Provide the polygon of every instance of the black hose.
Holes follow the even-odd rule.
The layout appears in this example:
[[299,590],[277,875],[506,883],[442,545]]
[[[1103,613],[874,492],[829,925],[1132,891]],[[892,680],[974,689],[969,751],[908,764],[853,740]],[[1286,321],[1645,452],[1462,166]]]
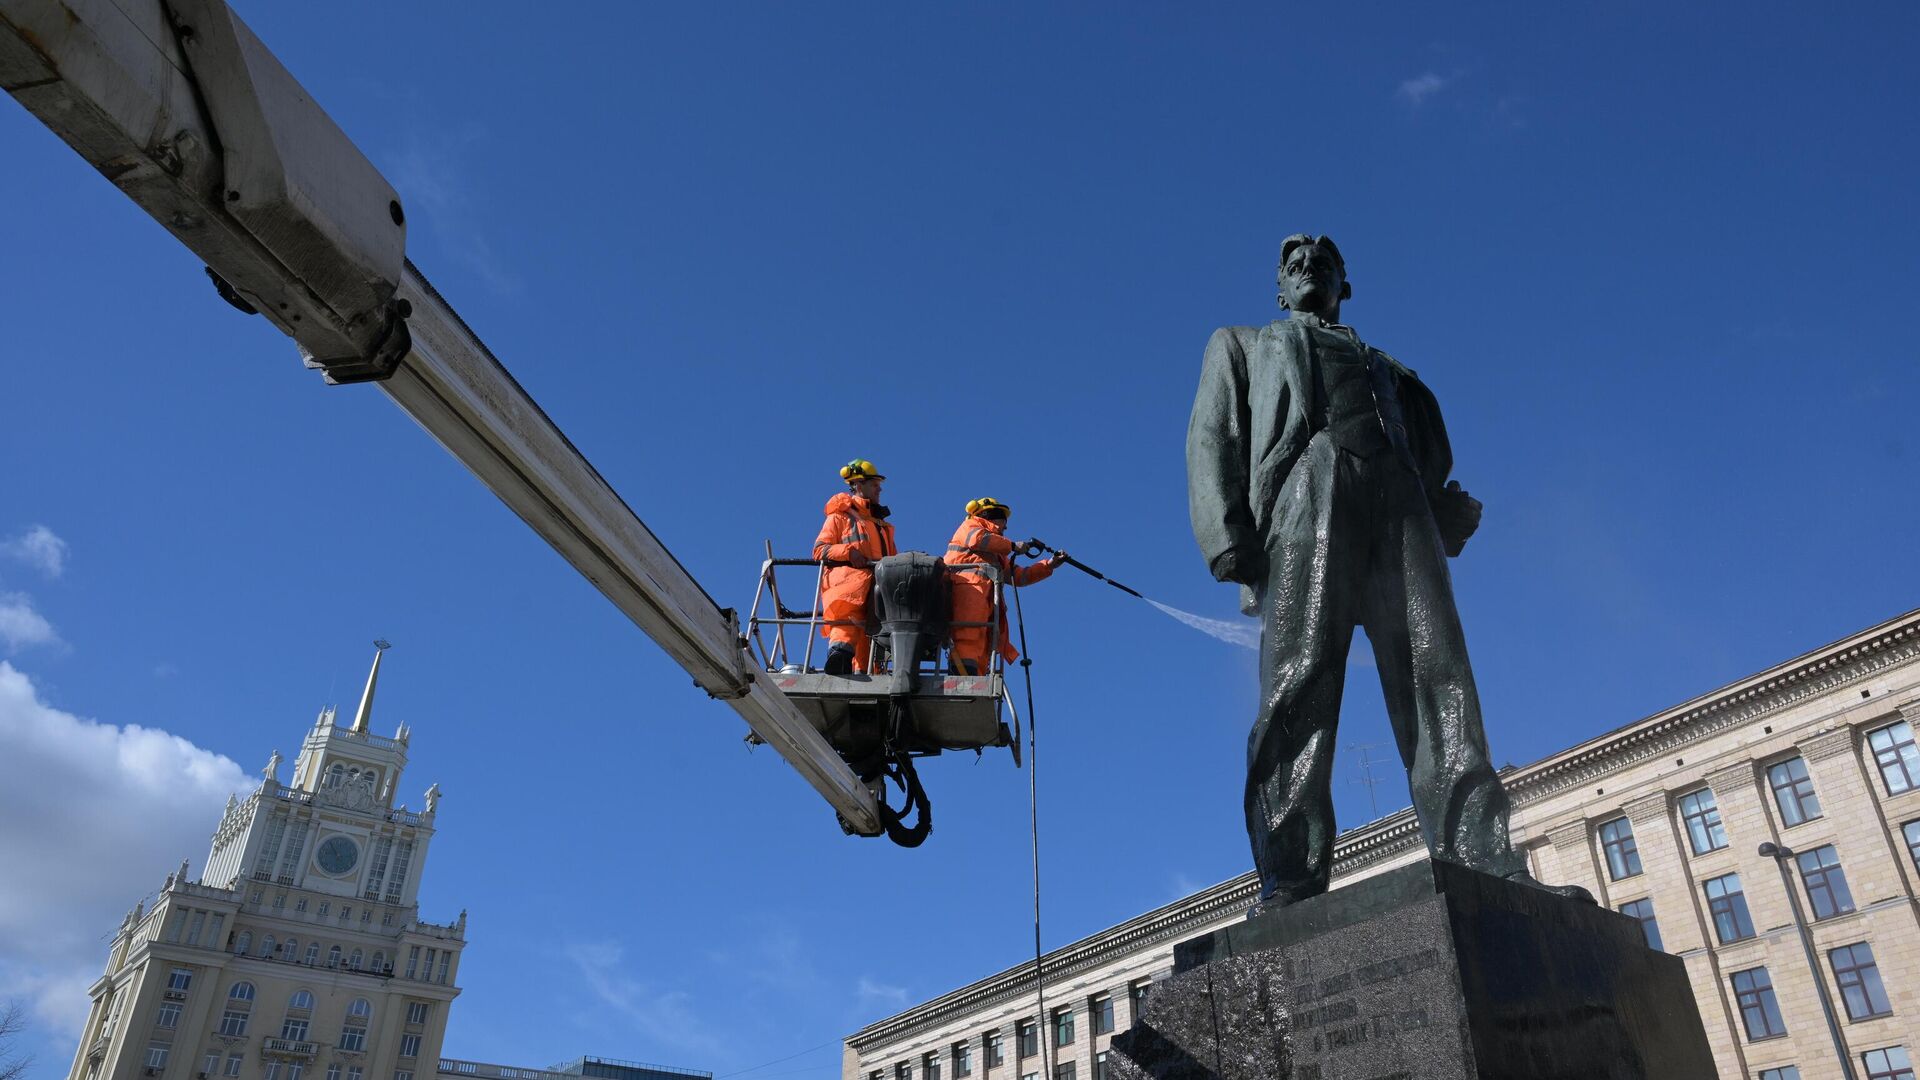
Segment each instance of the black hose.
[[[904,750],[894,750],[882,766],[882,774],[905,793],[905,803],[896,811],[883,795],[878,801],[878,810],[887,837],[900,846],[910,848],[920,846],[929,836],[931,829],[930,800],[918,777],[910,755]],[[917,809],[917,822],[911,826],[904,825],[905,818]]]

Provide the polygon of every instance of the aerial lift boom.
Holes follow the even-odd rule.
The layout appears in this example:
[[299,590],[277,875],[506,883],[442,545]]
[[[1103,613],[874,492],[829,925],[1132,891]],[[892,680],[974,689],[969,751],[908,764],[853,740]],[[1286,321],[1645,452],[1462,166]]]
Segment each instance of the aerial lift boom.
[[882,831],[875,795],[748,654],[735,613],[719,607],[538,406],[405,255],[406,215],[398,193],[222,0],[0,0],[0,85],[203,261],[221,296],[243,311],[261,314],[298,343],[304,361],[332,383],[373,382],[692,675],[696,684],[730,706],[831,804],[849,831],[874,836]]

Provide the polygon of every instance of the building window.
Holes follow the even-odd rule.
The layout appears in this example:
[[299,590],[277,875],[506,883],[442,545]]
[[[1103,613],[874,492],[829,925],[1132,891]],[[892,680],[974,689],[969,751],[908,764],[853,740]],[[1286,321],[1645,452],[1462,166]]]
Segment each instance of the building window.
[[394,1080],[414,1080],[414,1073],[410,1070],[396,1070],[394,1074]]
[[245,1035],[250,1015],[251,1003],[256,993],[253,984],[242,981],[234,984],[231,988],[218,1033],[224,1036],[240,1037]]
[[157,1028],[170,1030],[178,1027],[182,1007],[176,1002],[163,1002],[156,1011],[155,1024]]
[[364,998],[356,998],[350,1003],[340,1036],[339,1048],[343,1050],[356,1051],[364,1050],[367,1030],[370,1021],[371,1007],[370,1002]]
[[1641,923],[1648,947],[1658,951],[1664,951],[1662,942],[1655,918],[1652,901],[1648,897],[1623,904],[1617,909],[1622,913],[1634,917]]
[[402,1035],[399,1056],[405,1058],[417,1057],[421,1041],[421,1035],[412,1033]]
[[286,897],[285,894],[276,894],[272,906],[275,911],[284,909]]
[[209,1077],[218,1073],[221,1060],[221,1053],[217,1050],[206,1052],[200,1072],[203,1077]]
[[175,991],[185,992],[189,989],[192,977],[192,970],[177,967],[170,970],[167,989]]
[[327,1068],[325,1076],[325,1080],[341,1080],[342,1066],[337,1062],[330,1062]]
[[281,958],[289,962],[296,960],[299,947],[298,939],[290,937],[281,945]]
[[1138,1021],[1142,1013],[1147,995],[1151,987],[1151,980],[1143,979],[1130,984],[1128,992],[1131,1017],[1134,1022]]
[[235,940],[232,952],[237,955],[246,955],[251,947],[251,932],[241,932]]
[[1004,1065],[1004,1039],[999,1030],[988,1032],[985,1038],[985,1047],[986,1067],[991,1068]]
[[1714,794],[1710,788],[1704,788],[1680,798],[1678,802],[1693,853],[1698,855],[1728,847],[1728,842]]
[[316,914],[320,917],[325,917],[329,914],[330,908],[330,902],[326,901],[322,901],[318,906]]
[[937,1052],[929,1052],[922,1056],[922,1075],[925,1080],[940,1080],[941,1063]]
[[1075,1038],[1075,1014],[1071,1007],[1057,1009],[1053,1015],[1053,1026],[1055,1047],[1063,1047],[1071,1045]]
[[420,1025],[426,1022],[429,1012],[429,1004],[424,1002],[413,1002],[408,1005],[406,1020],[407,1024]]
[[1111,1033],[1114,1029],[1114,1010],[1111,996],[1103,995],[1090,1000],[1090,1010],[1093,1033],[1097,1035]]
[[1899,794],[1920,786],[1920,747],[1916,747],[1913,731],[1909,723],[1904,720],[1869,733],[1868,741],[1888,794]]
[[301,1080],[305,1065],[299,1061],[293,1061],[288,1063],[287,1068],[287,1080]]
[[911,1064],[904,1062],[896,1063],[894,1071],[896,1080],[911,1080]]
[[952,1043],[951,1054],[953,1065],[953,1074],[956,1078],[970,1076],[972,1072],[971,1053],[970,1043],[964,1041]]
[[170,1049],[168,1045],[160,1043],[151,1043],[147,1050],[145,1061],[147,1067],[155,1069],[165,1069]]
[[1738,873],[1733,873],[1707,880],[1703,886],[1709,901],[1709,908],[1719,943],[1726,944],[1752,937],[1755,932]]
[[1075,1062],[1071,1061],[1057,1063],[1054,1070],[1054,1080],[1075,1080]]
[[431,981],[437,953],[436,948],[428,947],[426,951],[420,977],[424,981]]
[[298,913],[305,913],[308,909],[308,899],[303,897],[296,900],[295,906],[294,910]]
[[276,941],[272,934],[264,935],[259,956],[263,958],[271,958],[277,950]]
[[1834,846],[1826,845],[1813,850],[1800,853],[1796,859],[1816,920],[1854,911],[1855,906]]
[[327,964],[329,968],[336,968],[340,967],[343,955],[343,951],[340,946],[336,945],[329,948]]
[[264,1064],[262,1075],[264,1080],[279,1080],[281,1065],[278,1061],[270,1060]]
[[410,979],[415,979],[420,952],[420,946],[410,946],[405,972],[405,978]]
[[303,962],[310,967],[316,965],[318,961],[320,946],[318,942],[313,942],[308,945]]
[[363,1068],[359,1066],[349,1066],[347,1070],[347,1080],[362,1080],[363,1074]]
[[311,993],[305,990],[300,990],[290,996],[288,1008],[292,1010],[310,1011],[314,1004],[314,999]]
[[283,1040],[298,1042],[306,1041],[309,1030],[310,1020],[303,1016],[289,1016],[283,1019],[283,1026],[279,1036]]
[[1757,1041],[1787,1034],[1780,1012],[1769,975],[1764,966],[1733,973],[1731,979],[1749,1041]]
[[1017,1037],[1018,1055],[1022,1058],[1034,1056],[1038,1054],[1037,1025],[1030,1021],[1020,1021],[1017,1025]]
[[442,951],[439,963],[437,982],[443,984],[447,983],[452,952],[450,949]]
[[1097,1052],[1094,1058],[1093,1080],[1109,1080],[1108,1051]]
[[1862,1055],[1862,1060],[1867,1072],[1867,1080],[1915,1080],[1915,1075],[1911,1067],[1906,1049],[1902,1045],[1869,1051]]
[[1869,943],[1861,942],[1831,950],[1829,958],[1850,1019],[1856,1021],[1890,1014],[1892,1010]]
[[225,1061],[224,1075],[228,1077],[238,1077],[241,1072],[243,1057],[241,1053],[229,1053]]
[[1803,758],[1795,757],[1768,768],[1768,779],[1785,826],[1791,827],[1822,816],[1822,810]]
[[1759,1080],[1801,1080],[1797,1066],[1790,1065],[1782,1067],[1764,1070],[1759,1075]]
[[348,966],[350,970],[358,971],[362,968],[363,962],[363,952],[360,948],[355,948],[350,955],[348,961]]
[[1611,880],[1618,880],[1638,875],[1643,871],[1628,818],[1622,817],[1605,823],[1598,828]]

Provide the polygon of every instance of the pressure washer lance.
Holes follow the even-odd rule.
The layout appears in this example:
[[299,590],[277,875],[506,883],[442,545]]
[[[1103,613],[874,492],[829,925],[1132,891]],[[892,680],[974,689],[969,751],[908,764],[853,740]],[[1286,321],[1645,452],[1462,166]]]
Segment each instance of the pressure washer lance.
[[1027,541],[1025,548],[1029,555],[1045,552],[1058,556],[1063,562],[1136,598],[1147,599],[1143,594],[1132,588],[1108,577],[1102,573],[1070,556],[1051,547],[1035,537]]

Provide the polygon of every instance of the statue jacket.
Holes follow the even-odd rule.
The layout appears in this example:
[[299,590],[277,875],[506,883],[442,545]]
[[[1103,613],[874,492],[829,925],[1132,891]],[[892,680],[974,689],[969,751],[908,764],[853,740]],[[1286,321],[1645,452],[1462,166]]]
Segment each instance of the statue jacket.
[[[1277,514],[1283,499],[1307,495],[1286,488],[1323,423],[1324,407],[1316,351],[1339,333],[1299,316],[1259,327],[1225,327],[1216,331],[1207,345],[1187,439],[1190,512],[1196,540],[1216,577],[1224,577],[1223,557],[1234,553],[1243,567],[1272,549],[1275,521],[1291,521],[1308,528],[1320,517]],[[1452,466],[1451,452],[1436,399],[1412,371],[1374,348],[1389,367],[1405,424],[1411,461],[1431,502],[1445,483]]]

